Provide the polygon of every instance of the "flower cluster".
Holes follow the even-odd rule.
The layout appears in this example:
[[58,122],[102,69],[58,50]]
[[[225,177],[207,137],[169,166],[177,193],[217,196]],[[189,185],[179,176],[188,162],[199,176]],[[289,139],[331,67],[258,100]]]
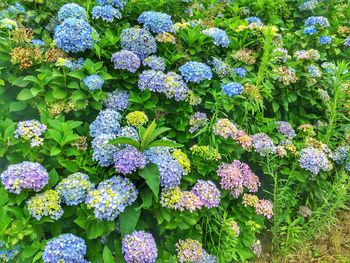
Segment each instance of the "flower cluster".
[[251,206],[255,208],[255,210],[256,214],[265,216],[268,219],[272,218],[273,214],[273,206],[271,202],[271,201],[263,199],[259,200],[259,199],[257,196],[249,194],[244,194],[242,198],[243,202],[242,202],[244,206]]
[[312,49],[308,49],[310,50],[299,50],[294,53],[294,57],[298,58],[296,59],[299,60],[314,60],[316,61],[320,59],[320,54],[318,50]]
[[0,261],[3,262],[15,262],[16,255],[17,256],[20,252],[20,247],[16,247],[8,249],[5,248],[5,243],[4,241],[0,241]]
[[184,240],[179,240],[176,244],[176,249],[178,261],[182,263],[187,262],[199,262],[201,258],[202,254],[202,245],[199,241],[191,239],[188,239]]
[[259,177],[254,174],[246,163],[241,162],[235,159],[231,164],[222,163],[219,167],[217,173],[221,179],[220,183],[222,188],[230,191],[233,197],[237,198],[244,190],[245,186],[249,192],[257,192],[260,186]]
[[58,193],[55,191],[50,189],[40,194],[38,194],[34,196],[27,201],[28,210],[30,215],[38,220],[39,220],[44,216],[48,216],[52,219],[54,220],[58,220],[63,214],[63,210],[61,206],[61,200]]
[[196,132],[197,131],[206,125],[208,119],[206,114],[202,112],[196,112],[190,117],[190,121],[189,123],[191,127],[190,126],[189,132],[192,133]]
[[[339,146],[335,149],[336,150],[332,152],[330,156],[332,160],[336,162],[336,163],[341,165],[346,163],[348,158],[350,158],[350,146]],[[348,161],[349,163],[350,161],[350,160]]]
[[239,61],[243,62],[247,64],[254,64],[256,61],[256,57],[255,59],[254,52],[252,50],[248,49],[240,49],[234,54],[233,58]]
[[199,83],[203,81],[204,80],[210,80],[212,77],[212,72],[210,68],[210,67],[205,64],[200,62],[190,61],[185,64],[179,68],[181,74],[184,78],[186,82],[190,82]]
[[65,178],[57,185],[55,189],[58,194],[63,202],[70,206],[75,205],[77,205],[85,201],[86,196],[87,192],[91,190],[94,186],[89,180],[89,176],[83,173],[79,172],[72,174]]
[[264,155],[275,153],[276,149],[276,147],[273,142],[272,140],[267,134],[263,133],[258,133],[251,136],[252,140],[252,145],[255,151],[261,155],[262,156],[266,156]]
[[186,154],[180,150],[179,149],[172,151],[172,156],[179,164],[183,169],[186,174],[188,174],[191,170],[191,165],[189,160]]
[[144,66],[148,66],[149,67],[153,70],[160,71],[164,71],[166,67],[164,59],[163,59],[160,57],[152,55],[144,59],[142,63]]
[[328,36],[320,36],[319,39],[320,44],[323,45],[328,45],[332,43],[332,37]]
[[104,81],[99,75],[95,74],[88,76],[83,80],[84,84],[88,87],[88,89],[92,91],[95,90],[101,89],[104,83]]
[[110,221],[116,219],[120,213],[124,211],[125,208],[133,203],[137,199],[138,192],[134,184],[129,179],[119,176],[115,176],[111,178],[100,183],[96,189],[89,192],[86,199],[86,203],[88,208],[93,208],[94,210],[95,217],[101,219],[101,220],[106,219]]
[[186,173],[177,160],[174,159],[168,148],[164,147],[153,147],[148,149],[143,153],[148,161],[157,165],[159,170],[161,187],[166,188],[171,188],[179,185],[181,181],[182,175],[186,174]]
[[153,263],[156,261],[158,254],[157,246],[153,237],[152,234],[148,233],[144,231],[135,231],[131,234],[127,235],[126,234],[122,240],[122,251],[124,255],[124,258],[127,263],[133,263],[137,262],[148,263]]
[[119,10],[115,8],[111,5],[106,5],[102,6],[97,6],[93,7],[92,12],[92,17],[93,19],[97,19],[101,18],[103,20],[107,22],[113,22],[114,19],[121,19],[122,17],[122,15]]
[[308,0],[310,1],[306,1],[301,4],[300,3],[299,9],[303,11],[306,10],[311,10],[315,9],[318,5],[319,1],[317,0]]
[[97,162],[103,167],[107,167],[111,165],[113,162],[113,158],[114,154],[118,151],[117,147],[111,144],[109,144],[109,141],[116,138],[116,136],[112,134],[99,134],[93,139],[92,143],[93,155],[92,159]]
[[214,43],[215,45],[227,48],[229,46],[230,42],[230,41],[225,31],[218,28],[210,28],[208,29],[202,30],[202,34],[206,35],[214,39]]
[[116,111],[122,111],[127,109],[129,105],[129,101],[128,100],[130,96],[128,92],[121,90],[117,89],[112,92],[107,93],[108,97],[107,98],[104,102],[104,104],[106,107],[108,109]]
[[240,95],[243,91],[243,87],[240,83],[234,82],[229,82],[231,83],[223,84],[222,85],[222,90],[224,94],[230,97]]
[[68,18],[72,18],[85,20],[87,18],[87,14],[85,9],[82,7],[74,3],[70,3],[63,5],[59,10],[57,15],[57,19],[62,22],[63,21]]
[[246,76],[247,72],[246,68],[242,67],[237,67],[239,68],[235,68],[233,71],[236,75],[242,78],[244,78]]
[[57,263],[62,262],[83,263],[88,262],[84,258],[87,251],[87,247],[85,243],[84,239],[76,236],[73,234],[69,233],[67,234],[63,234],[57,237],[52,239],[46,244],[45,249],[42,255],[43,261],[46,263]]
[[258,17],[249,17],[245,19],[249,24],[253,24],[254,23],[258,24],[262,24],[262,22],[260,18]]
[[122,10],[124,9],[125,5],[125,0],[96,0],[97,4],[102,5],[111,5]]
[[251,247],[252,250],[254,255],[257,255],[255,256],[260,257],[262,253],[262,246],[260,240],[257,240],[256,243],[255,241]]
[[128,50],[133,52],[138,55],[141,60],[145,59],[148,56],[156,52],[157,48],[156,40],[155,39],[147,30],[138,28],[129,28],[123,30],[121,36],[120,34],[121,41],[121,45],[122,49]]
[[312,26],[320,28],[325,28],[329,26],[330,25],[327,19],[327,18],[320,16],[311,16],[305,21],[304,26],[307,27]]
[[130,72],[135,73],[140,66],[141,63],[139,58],[134,52],[127,50],[122,50],[113,54],[111,59],[114,64],[114,69],[119,69],[126,70]]
[[170,16],[164,13],[151,11],[144,11],[139,17],[137,21],[141,24],[143,24],[145,29],[147,29],[154,33],[174,32],[173,31],[173,23]]
[[193,187],[191,191],[192,192],[200,199],[201,204],[207,208],[218,207],[220,202],[220,192],[214,183],[211,181],[198,180],[196,184]]
[[300,153],[300,160],[299,158],[300,167],[305,169],[311,172],[316,175],[317,174],[322,170],[323,171],[328,171],[330,168],[330,164],[325,153],[322,151],[318,149],[311,147],[307,147],[309,148],[304,148]]
[[148,121],[148,117],[144,112],[140,111],[132,111],[134,112],[130,112],[126,117],[126,118],[128,125],[135,126],[135,127],[146,124]]
[[14,132],[14,137],[17,138],[21,137],[22,138],[29,141],[30,141],[31,148],[32,147],[38,146],[43,144],[44,139],[40,136],[45,132],[47,127],[43,124],[36,120],[26,120],[28,121],[24,121],[18,122],[16,130]]
[[156,40],[161,43],[167,43],[176,44],[176,39],[174,35],[170,33],[166,32],[162,33],[161,33],[156,36]]
[[121,118],[121,116],[117,111],[109,109],[106,109],[102,111],[101,110],[97,117],[90,125],[90,134],[93,138],[100,134],[116,134],[119,132],[120,128],[120,124],[119,122]]
[[273,70],[276,74],[276,80],[281,82],[286,85],[288,85],[292,83],[296,83],[297,79],[296,72],[294,68],[283,66],[279,66],[281,67],[278,67]]
[[286,138],[291,139],[295,137],[296,135],[295,131],[289,123],[285,121],[280,121],[276,122],[277,127],[277,131],[285,136]]
[[321,71],[317,66],[313,65],[309,65],[307,68],[308,72],[310,73],[313,78],[320,78],[322,76],[322,72]]
[[2,183],[4,184],[5,189],[12,193],[18,194],[24,189],[31,189],[37,192],[41,190],[48,182],[48,174],[45,168],[41,164],[33,162],[24,161],[24,162],[17,164],[9,165],[7,169],[0,175]]
[[231,69],[232,68],[223,61],[217,58],[213,57],[211,62],[210,60],[209,63],[209,64],[213,66],[213,70],[215,74],[217,74],[220,78],[229,77],[230,75]]
[[139,152],[136,148],[132,146],[128,146],[123,149],[116,152],[113,157],[115,169],[122,174],[126,175],[136,171],[138,169],[143,169],[146,165],[146,161],[144,157],[141,152]]

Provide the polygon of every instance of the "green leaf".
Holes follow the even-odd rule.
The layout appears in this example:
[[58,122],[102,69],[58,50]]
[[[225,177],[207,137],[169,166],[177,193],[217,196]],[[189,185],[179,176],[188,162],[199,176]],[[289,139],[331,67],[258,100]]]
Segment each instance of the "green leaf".
[[26,103],[22,101],[17,101],[19,102],[11,102],[9,106],[9,111],[12,112],[17,112],[22,110],[26,108],[27,104]]
[[156,141],[155,141],[150,144],[149,144],[147,148],[163,146],[166,147],[183,147],[183,145],[172,141],[166,140],[158,140]]
[[123,236],[130,233],[135,229],[139,219],[141,211],[136,209],[136,205],[135,202],[132,206],[128,206],[120,215],[119,217],[120,221],[120,231],[122,236]]
[[33,96],[30,90],[28,89],[22,89],[20,93],[17,95],[17,99],[21,101],[26,100],[33,98]]
[[139,175],[143,178],[145,179],[146,183],[152,191],[154,194],[157,200],[158,200],[159,190],[160,181],[160,177],[157,165],[153,164],[148,164],[145,168],[139,171]]
[[139,142],[128,137],[118,137],[118,138],[111,140],[108,142],[114,145],[122,144],[126,144],[131,145],[137,148],[141,147]]
[[141,138],[141,146],[140,144],[141,149],[143,149],[147,148],[147,145],[152,142],[152,134],[156,127],[156,125],[155,121],[152,121],[151,123],[146,129],[143,134]]
[[53,97],[57,99],[62,99],[66,97],[67,95],[67,91],[65,89],[57,87],[55,87],[52,93]]
[[103,250],[103,262],[106,263],[113,263],[115,262],[112,254],[110,250],[106,245]]
[[68,74],[66,74],[70,76],[78,79],[81,80],[85,78],[85,74],[83,72],[79,71],[73,71],[69,73]]

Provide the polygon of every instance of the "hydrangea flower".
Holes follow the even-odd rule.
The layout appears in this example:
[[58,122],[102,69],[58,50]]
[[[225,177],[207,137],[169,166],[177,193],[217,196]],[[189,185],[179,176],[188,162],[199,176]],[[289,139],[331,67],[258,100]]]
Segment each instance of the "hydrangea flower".
[[160,93],[164,92],[164,82],[165,74],[161,71],[149,70],[145,70],[139,75],[138,84],[138,89],[143,90],[147,89],[154,92],[160,92]]
[[214,67],[213,69],[214,73],[215,73],[221,78],[228,77],[230,76],[231,68],[226,63],[221,60],[217,58],[213,57],[211,62],[209,63]]
[[164,13],[151,11],[146,11],[141,14],[137,20],[140,24],[143,24],[145,29],[147,29],[154,33],[174,32],[173,31],[173,23],[170,16]]
[[291,139],[295,137],[296,135],[295,131],[289,123],[285,121],[280,121],[276,122],[277,127],[277,131],[285,136],[286,138]]
[[251,136],[252,140],[252,145],[255,151],[261,155],[261,156],[265,156],[267,154],[275,153],[276,147],[273,142],[272,140],[267,134],[263,133],[258,133]]
[[32,44],[36,46],[40,46],[41,47],[46,45],[46,44],[43,40],[39,39],[33,39],[29,42]]
[[57,237],[52,239],[46,244],[45,249],[42,255],[43,261],[46,263],[57,263],[64,262],[79,263],[83,263],[87,262],[84,258],[87,251],[87,247],[85,243],[84,239],[76,236],[73,234],[69,233],[67,234],[63,234]]
[[179,187],[178,186],[176,187],[166,189],[162,189],[160,201],[160,203],[162,206],[163,207],[178,210],[182,210],[181,205],[182,198],[183,194]]
[[347,47],[349,47],[350,45],[350,36],[348,36],[344,41],[343,45]]
[[133,203],[137,199],[138,192],[134,184],[127,178],[123,178],[120,176],[115,176],[111,178],[100,183],[99,184],[96,190],[89,191],[86,199],[86,203],[88,208],[93,208],[95,217],[101,219],[101,220],[106,219],[110,221],[116,219],[120,213],[124,211],[125,208]]
[[179,164],[172,156],[168,148],[164,147],[153,147],[148,149],[143,153],[148,161],[157,165],[159,170],[161,187],[166,188],[172,188],[179,185],[182,177],[186,173],[183,169]]
[[56,65],[60,66],[64,66],[70,70],[72,71],[81,69],[84,63],[84,59],[82,58],[80,58],[75,60],[67,59],[62,59],[62,63],[61,65],[61,61],[58,60],[56,64]]
[[295,57],[299,60],[314,60],[316,61],[320,59],[320,55],[319,51],[314,49],[309,49],[311,50],[301,50],[297,51],[294,53],[294,57]]
[[57,18],[59,21],[63,21],[68,18],[80,19],[84,20],[87,18],[87,14],[85,9],[77,4],[73,3],[69,3],[64,5],[59,9],[57,16]]
[[173,98],[177,101],[182,101],[186,99],[188,95],[189,91],[188,87],[181,76],[181,75],[178,74],[174,72],[168,72],[168,73],[164,75],[163,84],[164,86],[163,91],[168,99]]
[[20,247],[18,246],[13,248],[9,248],[9,249],[5,247],[5,243],[4,241],[0,241],[0,261],[3,262],[15,262],[16,255],[17,256],[20,252]]
[[121,45],[122,49],[128,50],[133,52],[138,55],[141,60],[145,59],[148,56],[156,52],[157,48],[156,40],[155,39],[147,30],[138,28],[128,28],[130,29],[125,29],[123,30],[121,36],[120,34],[121,41]]
[[84,84],[88,87],[88,89],[92,91],[95,90],[101,89],[104,83],[104,81],[99,75],[95,74],[88,76],[83,80]]
[[322,76],[322,72],[321,71],[317,66],[313,65],[309,65],[307,68],[308,72],[310,73],[312,77],[316,78],[320,78]]
[[178,259],[180,263],[191,262],[199,262],[201,259],[203,248],[202,250],[202,245],[199,241],[191,239],[187,239],[185,240],[180,240],[176,243],[176,247],[177,259]]
[[75,53],[84,51],[88,49],[93,49],[95,41],[93,35],[97,34],[95,30],[91,27],[89,23],[81,19],[68,18],[61,24],[56,28],[54,38],[58,47],[64,51],[68,53],[69,52]]
[[[134,127],[129,126],[125,126],[121,128],[121,129],[117,135],[119,137],[127,137],[132,139],[138,141],[140,140],[138,132]],[[124,146],[126,146],[125,144]]]
[[127,50],[122,50],[113,54],[111,60],[114,64],[114,69],[119,69],[126,70],[130,72],[135,73],[140,66],[141,62],[139,58],[134,52]]
[[344,164],[348,157],[349,156],[350,158],[350,146],[339,146],[335,149],[336,150],[332,152],[330,156],[332,160],[336,162],[336,163],[340,165]]
[[128,91],[125,91],[117,89],[112,92],[107,93],[108,97],[107,98],[104,102],[104,104],[106,107],[108,109],[116,111],[122,111],[126,110],[129,106],[129,99],[130,95]]
[[249,17],[245,19],[249,24],[255,23],[258,24],[262,24],[262,22],[260,18],[258,17],[256,17],[252,16],[254,17]]
[[322,151],[312,147],[308,147],[303,149],[300,153],[300,160],[299,158],[300,167],[305,169],[311,172],[316,175],[317,174],[322,170],[323,171],[328,171],[330,167],[329,162],[325,153]]
[[89,176],[83,173],[79,172],[72,174],[65,178],[57,185],[55,189],[58,194],[61,198],[63,202],[70,206],[75,205],[77,205],[85,201],[86,196],[87,192],[91,190],[94,186],[89,180]]
[[100,5],[111,5],[122,10],[123,10],[125,6],[125,2],[127,1],[123,0],[96,0],[97,4]]
[[111,144],[109,144],[109,141],[116,138],[116,136],[112,134],[99,134],[93,139],[92,143],[93,155],[92,159],[97,162],[103,167],[107,167],[113,164],[113,158],[114,154],[118,151],[117,147]]
[[313,35],[317,33],[319,31],[314,27],[316,26],[307,26],[309,27],[305,27],[303,31],[303,33],[309,35]]
[[96,6],[92,8],[92,17],[93,19],[97,19],[101,18],[104,21],[109,22],[113,22],[115,18],[116,19],[121,19],[122,17],[122,15],[119,10],[115,8],[111,5],[106,5],[102,6]]
[[186,175],[187,174],[191,171],[191,165],[190,161],[185,153],[178,149],[172,152],[172,156],[179,164],[183,169]]
[[127,263],[133,263],[137,262],[148,263],[153,263],[156,261],[158,254],[157,246],[153,237],[152,234],[148,233],[144,231],[135,231],[131,234],[127,235],[126,234],[122,240],[122,251],[124,255],[124,258]]
[[244,88],[243,87],[240,83],[234,82],[229,82],[231,83],[223,84],[222,85],[222,90],[224,94],[230,97],[239,95],[243,92]]
[[202,204],[203,205],[208,208],[217,207],[219,206],[220,200],[220,195],[221,195],[219,190],[213,182],[211,181],[198,180],[197,182],[192,189],[191,192],[198,196]]
[[192,213],[193,212],[202,207],[202,203],[199,197],[193,192],[187,191],[183,191],[182,194],[181,200],[179,206],[179,210],[182,211],[187,210]]
[[28,209],[30,215],[38,220],[39,220],[44,216],[48,216],[52,219],[54,220],[58,220],[62,216],[64,211],[63,210],[61,206],[61,200],[57,192],[51,189],[36,195],[31,198],[27,201],[27,205]]
[[317,0],[308,0],[310,1],[306,1],[302,3],[299,7],[300,10],[302,11],[307,10],[311,10],[315,9],[318,5],[319,1]]
[[208,254],[208,252],[203,249],[202,248],[202,253],[201,258],[199,262],[200,263],[217,263],[217,259],[215,255],[212,255]]
[[120,128],[120,124],[121,116],[117,111],[109,109],[105,109],[99,113],[97,117],[90,125],[90,134],[93,138],[100,134],[116,134],[119,132]]
[[259,200],[257,204],[255,210],[256,208],[256,212],[258,215],[262,215],[264,216],[268,219],[272,218],[273,214],[273,207],[272,203],[268,200]]
[[149,67],[153,70],[160,71],[164,71],[166,67],[164,59],[163,59],[160,57],[153,55],[144,59],[143,62],[142,62],[144,66],[148,66]]
[[304,25],[305,27],[312,26],[318,27],[321,28],[325,28],[329,26],[330,25],[327,18],[326,18],[322,16],[311,16],[305,21]]
[[138,169],[143,169],[146,165],[146,161],[142,154],[135,147],[131,146],[130,146],[116,152],[113,157],[114,161],[114,165],[117,171],[124,175],[129,174],[134,172]]
[[4,185],[5,189],[12,193],[18,194],[24,189],[31,189],[37,192],[44,188],[44,187],[48,182],[48,173],[44,167],[40,163],[24,161],[23,163],[9,165],[7,169],[0,174],[1,180]]
[[328,36],[320,36],[319,39],[320,44],[323,45],[328,45],[332,43],[332,37]]
[[247,72],[247,70],[243,67],[237,67],[239,68],[235,68],[233,71],[236,75],[242,78],[244,78],[246,76]]
[[206,124],[208,120],[206,113],[200,112],[195,112],[190,118],[190,120],[189,125],[191,126],[189,130],[190,133],[193,133],[197,131],[206,125]]
[[179,68],[181,74],[184,78],[186,82],[191,82],[198,83],[198,84],[204,80],[210,80],[212,77],[212,73],[210,67],[205,64],[200,62],[190,61],[185,64]]
[[253,254],[257,257],[260,257],[262,253],[262,246],[260,240],[257,240],[257,241],[253,243],[251,247],[252,249]]
[[208,29],[202,30],[202,34],[206,35],[214,39],[214,43],[215,45],[227,48],[229,46],[230,42],[230,41],[225,31],[217,28],[210,28]]
[[148,117],[144,112],[140,111],[132,111],[134,112],[130,112],[126,117],[126,118],[128,125],[135,126],[135,127],[146,124],[148,121]]
[[18,122],[16,129],[14,132],[14,137],[17,138],[21,137],[25,140],[31,141],[30,142],[30,146],[33,147],[38,146],[43,144],[43,140],[45,140],[40,136],[46,131],[47,127],[43,124],[36,120],[28,120],[24,121]]

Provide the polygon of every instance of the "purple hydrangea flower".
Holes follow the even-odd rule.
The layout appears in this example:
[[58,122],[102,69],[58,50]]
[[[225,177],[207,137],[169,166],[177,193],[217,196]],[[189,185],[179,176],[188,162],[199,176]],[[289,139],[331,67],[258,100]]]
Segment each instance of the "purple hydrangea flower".
[[144,90],[147,89],[154,92],[160,92],[160,93],[164,92],[164,81],[165,75],[162,71],[148,70],[144,70],[139,76],[138,82],[138,86],[140,90]]
[[192,189],[191,192],[198,196],[202,204],[203,205],[208,208],[217,207],[219,206],[220,200],[220,192],[216,185],[211,181],[198,180],[197,182]]
[[185,240],[180,240],[176,243],[176,247],[177,259],[178,259],[180,263],[191,262],[199,262],[201,259],[203,248],[202,250],[202,245],[199,241],[191,239],[187,239]]
[[267,134],[263,133],[258,133],[251,136],[252,140],[252,145],[255,151],[261,155],[261,156],[265,156],[266,154],[275,153],[276,149],[276,147],[273,142],[272,140]]
[[329,170],[330,166],[329,167],[329,162],[325,153],[322,151],[312,147],[308,147],[303,149],[300,154],[300,160],[299,158],[300,167],[305,169],[311,172],[316,175],[317,174],[321,171],[325,171]]
[[117,69],[121,69],[126,70],[130,72],[135,73],[140,66],[141,63],[139,58],[134,52],[126,50],[122,50],[113,54],[111,59],[114,64],[114,68]]
[[295,137],[296,135],[295,131],[289,123],[285,121],[279,121],[277,122],[276,123],[278,132],[284,135],[286,138],[291,139]]
[[146,166],[146,161],[141,152],[140,152],[134,147],[130,146],[116,152],[113,157],[114,161],[114,165],[117,171],[125,175],[125,174],[129,174],[136,171],[138,169],[142,169]]

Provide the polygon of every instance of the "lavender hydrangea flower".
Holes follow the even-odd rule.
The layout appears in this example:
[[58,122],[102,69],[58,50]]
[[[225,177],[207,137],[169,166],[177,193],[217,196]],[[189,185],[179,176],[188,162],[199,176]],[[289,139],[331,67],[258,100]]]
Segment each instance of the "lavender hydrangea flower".
[[151,11],[147,11],[142,13],[139,17],[137,21],[141,24],[143,24],[145,29],[147,29],[154,33],[174,32],[173,31],[173,23],[170,16],[164,13]]
[[172,156],[168,148],[164,147],[154,147],[147,149],[144,153],[145,157],[148,161],[157,165],[159,170],[160,178],[160,183],[163,188],[172,188],[179,185],[181,181],[182,176],[186,173],[176,160]]
[[138,192],[134,184],[127,178],[123,178],[120,176],[115,176],[111,178],[100,183],[99,184],[96,190],[89,191],[86,199],[86,203],[88,208],[93,208],[95,217],[101,219],[101,220],[106,219],[110,221],[116,219],[120,213],[124,211],[125,208],[133,203],[137,199]]
[[317,174],[322,170],[323,171],[328,171],[330,167],[329,162],[325,153],[322,151],[312,147],[308,147],[303,149],[300,154],[300,160],[299,158],[300,167],[305,169],[311,172],[316,175]]
[[160,71],[164,71],[166,67],[164,59],[163,59],[160,57],[152,55],[144,59],[142,63],[144,66],[148,66],[149,67],[153,70]]
[[211,28],[203,30],[202,29],[202,34],[206,35],[214,39],[214,44],[218,46],[220,46],[226,48],[229,46],[230,42],[230,41],[225,31],[218,28]]
[[104,81],[99,75],[95,74],[88,76],[83,80],[84,84],[88,87],[88,89],[92,91],[95,90],[101,89],[104,83]]
[[125,5],[125,0],[96,0],[97,4],[100,5],[111,5],[122,10],[124,9]]
[[130,96],[129,92],[117,89],[112,92],[107,93],[108,97],[104,102],[104,104],[106,107],[108,109],[116,111],[122,111],[126,110],[129,106],[129,104],[130,104],[128,100]]
[[286,138],[291,139],[295,137],[296,135],[295,131],[289,123],[285,121],[279,121],[277,122],[276,123],[278,132],[284,135]]
[[138,84],[138,89],[143,90],[147,89],[154,92],[160,92],[160,93],[164,92],[164,82],[165,74],[161,71],[149,70],[145,70],[139,75]]
[[47,127],[43,124],[36,120],[28,120],[24,121],[18,122],[16,129],[14,132],[14,137],[17,138],[21,137],[22,138],[26,140],[30,141],[30,146],[33,147],[38,146],[43,144],[43,140],[45,140],[40,136],[46,131]]
[[210,80],[212,77],[212,73],[210,67],[205,64],[200,62],[190,61],[185,64],[179,68],[181,74],[184,78],[186,82],[193,82],[198,84],[204,80]]
[[258,257],[260,257],[262,253],[262,246],[260,240],[257,240],[257,241],[253,243],[251,247],[254,255]]
[[59,9],[57,16],[57,19],[60,21],[64,21],[65,19],[70,18],[86,20],[87,16],[86,10],[82,7],[77,4],[73,3],[69,3],[64,5]]
[[217,259],[215,255],[212,255],[208,254],[208,252],[203,249],[202,248],[202,253],[201,258],[199,262],[200,263],[217,263]]
[[122,240],[122,251],[124,255],[124,258],[127,263],[134,263],[138,262],[147,263],[153,263],[156,261],[158,254],[157,246],[153,237],[152,234],[148,233],[144,231],[135,231],[131,234],[127,235],[126,234]]
[[156,52],[157,48],[156,40],[147,30],[138,28],[128,28],[130,29],[125,29],[123,30],[121,36],[120,34],[121,41],[121,45],[122,49],[128,50],[133,52],[138,55],[141,60],[145,59],[148,56]]
[[83,263],[87,262],[84,258],[87,251],[87,247],[85,243],[84,239],[76,236],[73,234],[69,233],[67,234],[63,234],[57,237],[52,239],[47,243],[44,251],[42,255],[43,261],[46,263],[55,263],[64,262],[79,263]]
[[230,97],[239,95],[243,92],[244,88],[243,87],[240,83],[234,82],[229,82],[231,83],[223,84],[222,85],[222,90],[224,94],[229,96]]
[[191,192],[198,196],[202,204],[203,205],[208,208],[217,207],[219,206],[220,200],[220,192],[216,185],[211,181],[198,180],[197,182],[192,189]]
[[266,154],[275,153],[276,149],[276,147],[273,142],[272,140],[267,134],[263,133],[258,133],[251,136],[252,140],[252,145],[255,151],[261,155],[261,156],[265,156]]
[[273,214],[273,207],[272,203],[268,200],[259,200],[255,208],[256,212],[258,215],[262,215],[266,217],[268,219],[272,218]]
[[87,176],[86,174],[79,172],[72,174],[65,178],[57,185],[55,189],[58,194],[61,198],[63,202],[67,204],[68,206],[77,205],[81,203],[85,200],[87,192],[93,188],[95,186],[89,180],[88,174]]
[[7,169],[0,175],[2,183],[4,184],[5,189],[12,193],[18,194],[24,189],[31,189],[37,192],[44,188],[44,187],[48,182],[48,173],[44,167],[40,163],[24,161],[23,163],[9,165]]
[[109,109],[105,109],[99,113],[97,117],[90,125],[90,134],[93,138],[100,134],[116,134],[119,132],[120,128],[120,124],[121,116],[117,111]]
[[321,28],[325,28],[329,26],[330,25],[327,19],[328,18],[326,18],[322,16],[311,16],[305,21],[304,26],[306,27],[313,26]]
[[104,21],[109,22],[113,22],[115,18],[116,19],[121,19],[122,17],[122,15],[119,10],[115,8],[111,5],[105,5],[103,6],[97,6],[93,7],[92,12],[92,17],[93,19],[97,19],[101,18]]
[[99,134],[93,139],[92,143],[93,155],[92,159],[97,162],[103,167],[107,167],[113,164],[113,158],[114,154],[118,151],[117,147],[111,144],[109,144],[109,141],[116,138],[116,136],[112,134]]
[[122,50],[113,54],[111,60],[114,64],[114,68],[117,69],[121,69],[126,70],[130,72],[135,73],[140,66],[141,62],[139,58],[134,52],[127,50]]
[[97,35],[96,31],[91,27],[89,23],[81,19],[68,18],[61,24],[56,28],[54,38],[58,47],[64,51],[68,53],[69,52],[75,53],[84,51],[88,49],[93,49],[95,40],[92,34]]
[[146,166],[146,161],[142,154],[134,147],[130,146],[116,152],[113,157],[116,170],[122,174],[129,174],[136,171],[138,169],[142,169]]

